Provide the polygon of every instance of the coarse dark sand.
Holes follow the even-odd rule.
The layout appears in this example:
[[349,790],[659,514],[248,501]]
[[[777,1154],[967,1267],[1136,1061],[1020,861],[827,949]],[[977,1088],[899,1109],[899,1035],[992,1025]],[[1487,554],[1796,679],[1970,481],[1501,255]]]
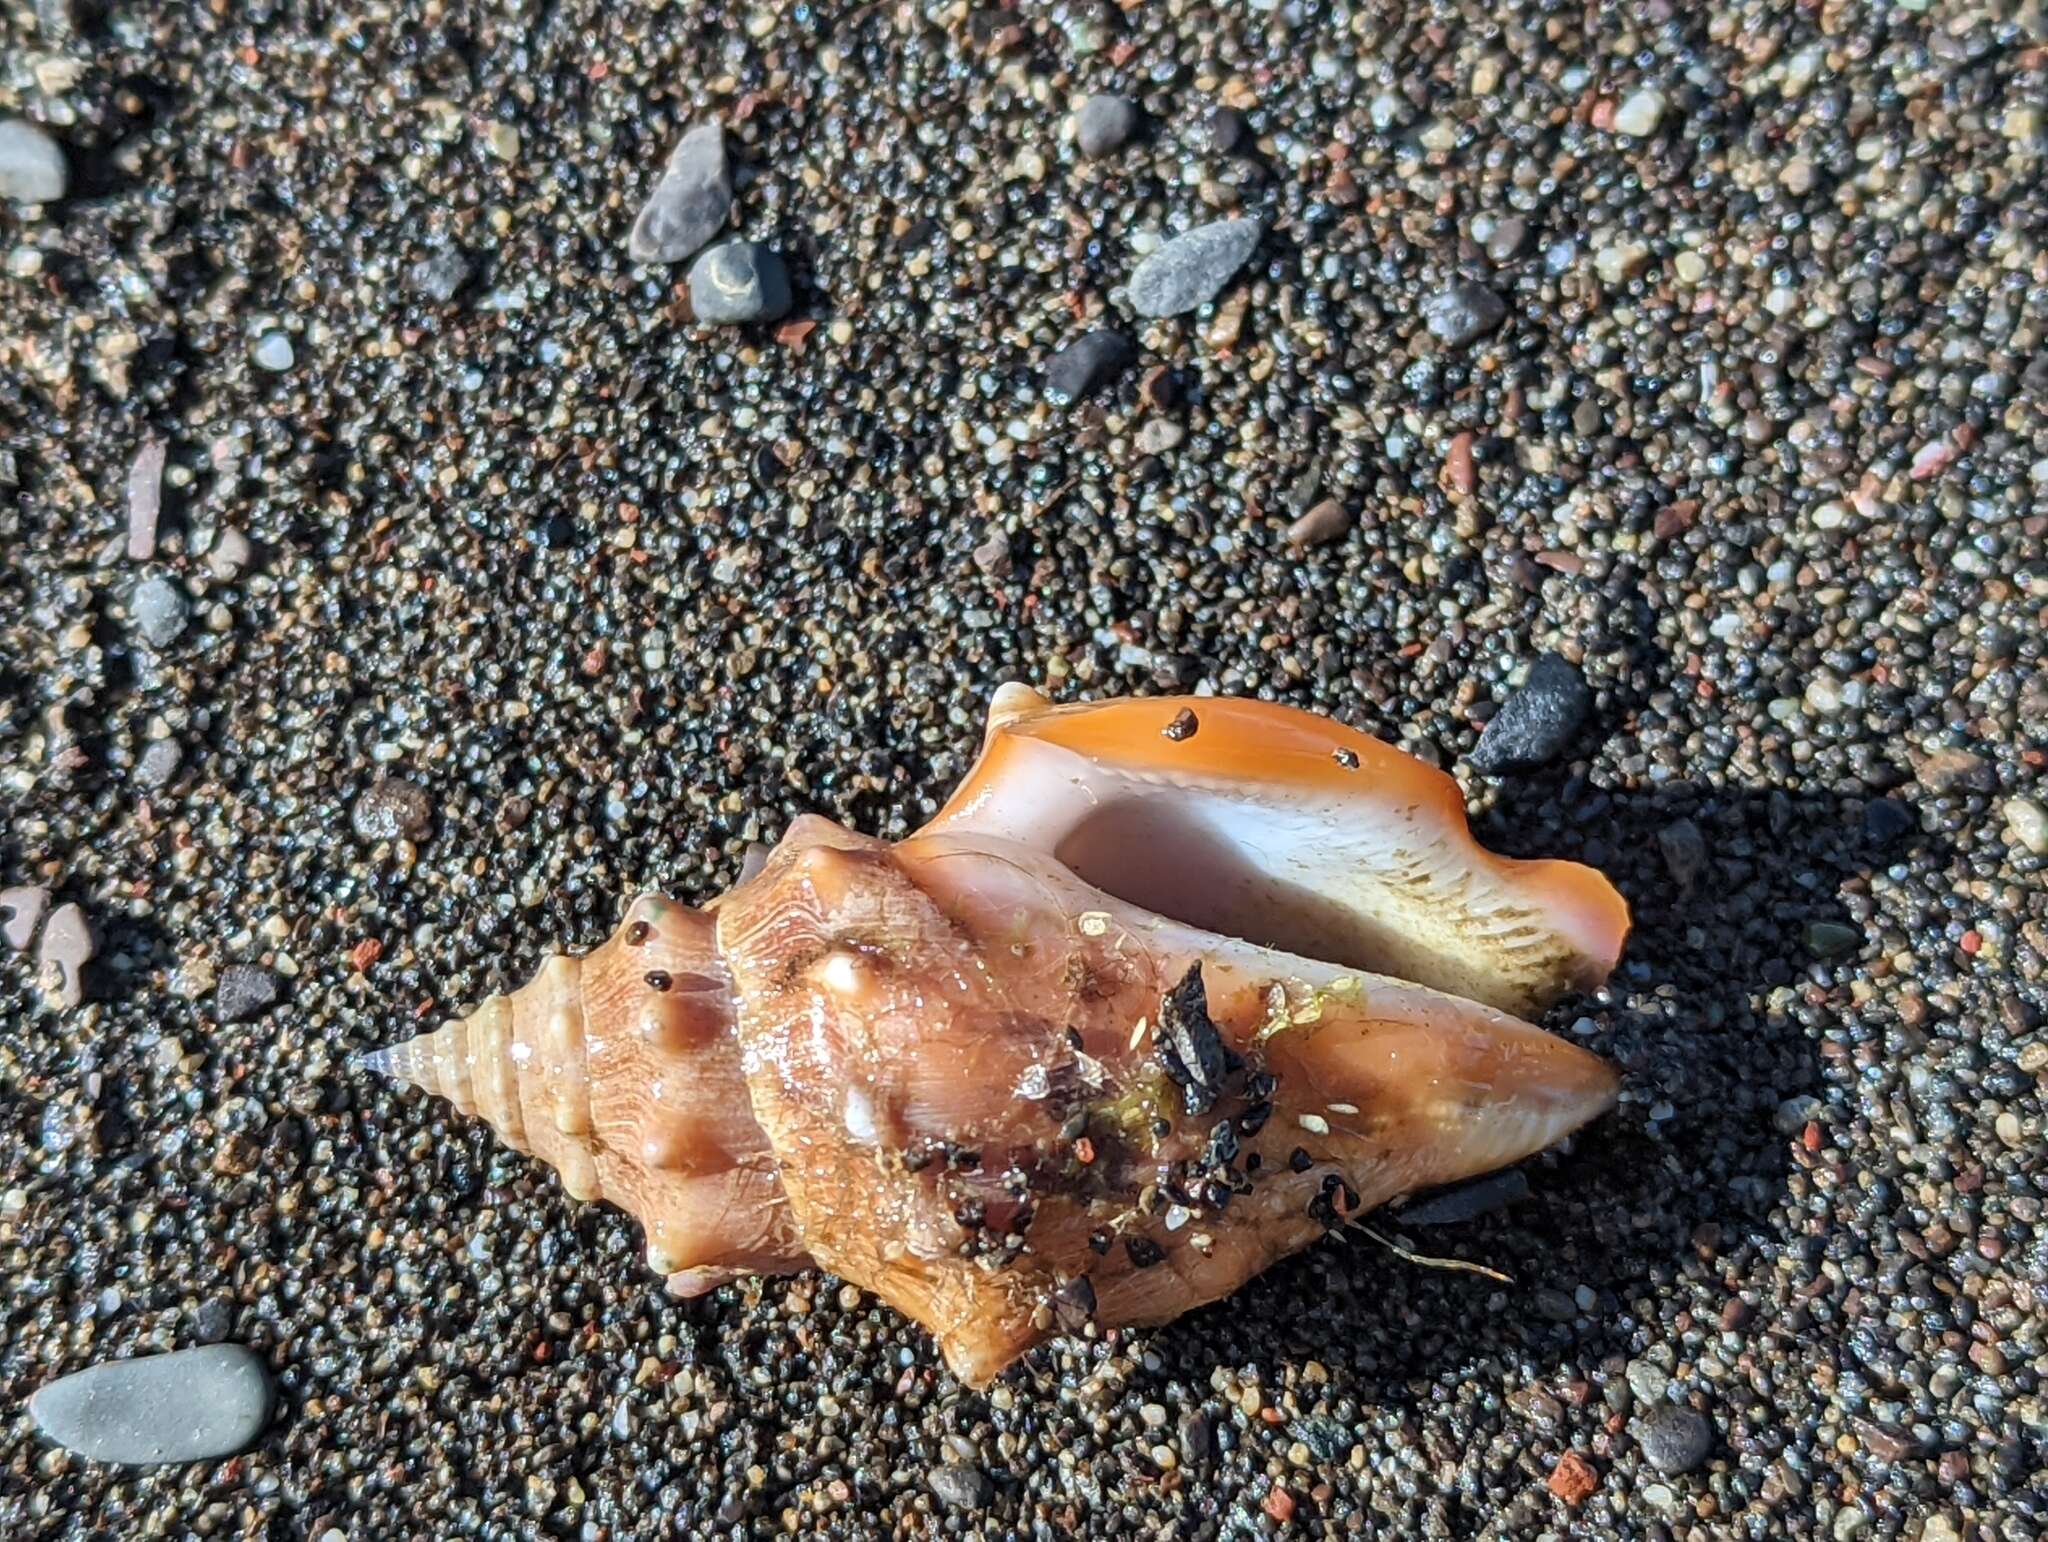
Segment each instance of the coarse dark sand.
[[[65,152],[66,196],[0,212],[0,880],[82,905],[100,941],[83,1008],[46,1011],[29,954],[0,958],[0,1536],[376,1539],[776,1536],[2033,1538],[2042,1526],[2048,1298],[2043,1156],[2048,534],[2048,19],[2041,0],[1997,4],[1019,5],[718,6],[693,0],[11,1],[0,9],[0,116],[39,123]],[[813,1275],[667,1300],[633,1229],[448,1110],[349,1071],[343,1059],[525,978],[549,946],[595,944],[642,885],[701,901],[801,810],[892,836],[918,824],[968,764],[992,687],[1014,676],[1068,698],[1179,688],[1265,696],[1326,710],[1462,774],[1490,843],[1600,864],[1635,905],[1638,929],[1614,982],[1549,1020],[1624,1069],[1621,1108],[1528,1171],[1529,1197],[1478,1220],[1395,1236],[1508,1272],[1514,1284],[1412,1266],[1364,1239],[1331,1241],[1167,1330],[1047,1347],[980,1396],[947,1377],[924,1335],[858,1292]],[[270,1432],[237,1459],[142,1472],[91,1466],[37,1438],[24,1405],[50,1377],[114,1357],[222,1340],[254,1346],[280,1385]],[[625,238],[680,133],[711,117],[728,129],[739,236],[786,259],[797,305],[773,328],[694,325],[681,265],[633,267]],[[1465,765],[1484,722],[1541,652],[1578,665],[1594,705],[1562,759],[1494,782]],[[1159,240],[1238,214],[1266,223],[1258,250],[1207,310],[1141,323],[1118,290]],[[1072,407],[1041,395],[1057,351],[1100,327],[1133,337],[1134,367]],[[1096,160],[1067,138],[1072,104],[1103,90],[1132,98],[1145,131]],[[152,558],[127,557],[129,471],[152,438],[168,447]],[[1454,344],[1430,332],[1427,303],[1463,283],[1500,298],[1500,324]],[[270,970],[283,999],[224,1024],[218,981],[236,963]],[[160,577],[189,601],[182,628],[130,607]],[[1321,545],[1287,541],[1289,522],[1336,499]]]

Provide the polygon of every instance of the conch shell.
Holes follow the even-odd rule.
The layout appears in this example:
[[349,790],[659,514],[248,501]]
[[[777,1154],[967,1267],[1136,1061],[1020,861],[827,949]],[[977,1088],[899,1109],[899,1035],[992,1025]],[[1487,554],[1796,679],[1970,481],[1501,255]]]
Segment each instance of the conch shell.
[[649,1263],[682,1295],[743,1275],[823,1265],[930,1328],[959,1378],[980,1386],[1050,1333],[1165,1321],[1215,1299],[1342,1222],[1400,1196],[1516,1162],[1609,1108],[1617,1082],[1603,1061],[1520,1019],[1610,973],[1628,928],[1625,903],[1593,870],[1563,862],[1502,860],[1475,845],[1455,782],[1371,738],[1299,710],[1249,701],[1177,698],[1060,706],[1014,684],[997,693],[981,758],[943,811],[912,838],[887,845],[811,815],[797,820],[757,873],[702,910],[643,895],[610,940],[583,958],[551,957],[531,984],[427,1035],[367,1057],[373,1067],[442,1096],[555,1168],[572,1196],[615,1202],[645,1226]]

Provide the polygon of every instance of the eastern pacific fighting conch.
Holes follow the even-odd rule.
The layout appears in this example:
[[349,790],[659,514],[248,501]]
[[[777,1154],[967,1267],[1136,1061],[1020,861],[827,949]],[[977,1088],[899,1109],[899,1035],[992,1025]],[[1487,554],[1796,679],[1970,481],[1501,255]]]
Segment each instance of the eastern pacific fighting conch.
[[805,815],[752,876],[702,910],[642,895],[611,939],[584,957],[551,956],[531,983],[432,1033],[364,1057],[371,1067],[440,1095],[553,1167],[572,1196],[614,1202],[644,1225],[649,1263],[684,1295],[742,1276],[822,1266],[873,1292],[935,1334],[954,1373],[978,1387],[1049,1334],[1162,1322],[1229,1293],[1275,1261],[1386,1201],[1522,1160],[1612,1106],[1617,1079],[1603,1061],[1521,1019],[1608,976],[1629,926],[1625,902],[1598,872],[1568,862],[1503,860],[1472,841],[1456,783],[1380,742],[1303,711],[1246,700],[1166,698],[1060,706],[1017,684],[997,692],[980,758],[945,809],[914,836],[891,845]]

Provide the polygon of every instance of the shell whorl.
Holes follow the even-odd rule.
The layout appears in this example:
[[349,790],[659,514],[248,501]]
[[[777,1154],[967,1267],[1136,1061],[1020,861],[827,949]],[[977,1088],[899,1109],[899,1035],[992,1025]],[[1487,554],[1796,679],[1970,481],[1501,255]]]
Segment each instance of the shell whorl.
[[768,1141],[754,1120],[733,1027],[732,981],[718,957],[711,916],[650,894],[635,901],[616,935],[586,956],[550,955],[530,982],[421,1037],[360,1057],[360,1065],[445,1099],[462,1115],[482,1118],[507,1144],[554,1167],[567,1194],[580,1201],[607,1200],[632,1213],[645,1228],[649,1263],[680,1293],[691,1293],[732,1275],[800,1267],[806,1260],[791,1227]]
[[555,1168],[569,1194],[582,1202],[605,1197],[598,1164],[589,1139],[593,1122],[583,980],[585,960],[557,953],[549,957],[529,984],[508,994],[493,994],[469,1015],[451,1020],[435,1031],[363,1057],[365,1066],[447,1100],[461,1115],[482,1118],[509,1147],[539,1157]]

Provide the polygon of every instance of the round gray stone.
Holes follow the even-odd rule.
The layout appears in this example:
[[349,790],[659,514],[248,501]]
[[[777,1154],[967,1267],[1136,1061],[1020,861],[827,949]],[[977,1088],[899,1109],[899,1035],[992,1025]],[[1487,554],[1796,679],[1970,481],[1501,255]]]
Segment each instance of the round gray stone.
[[22,203],[48,204],[64,197],[68,184],[68,169],[62,150],[50,136],[34,124],[13,119],[0,121],[0,198]]
[[136,768],[136,779],[145,788],[155,790],[166,786],[175,778],[182,761],[182,750],[176,740],[165,739],[151,742],[139,758]]
[[788,311],[792,303],[788,275],[778,255],[751,241],[731,241],[704,251],[691,267],[688,280],[693,309],[699,322],[716,325],[734,325],[779,318]]
[[734,200],[722,127],[715,122],[694,126],[676,145],[657,184],[637,216],[628,241],[628,255],[637,263],[673,263],[698,251],[724,228]]
[[1422,303],[1421,312],[1430,333],[1448,346],[1462,346],[1497,328],[1508,314],[1505,302],[1491,290],[1475,282],[1461,281],[1433,295]]
[[241,1451],[260,1435],[269,1418],[273,1384],[263,1360],[244,1345],[221,1345],[105,1363],[61,1378],[40,1388],[29,1400],[29,1416],[42,1436],[89,1460],[126,1465],[153,1465],[217,1459]]
[[152,577],[137,585],[130,602],[131,615],[135,629],[149,646],[156,649],[167,648],[181,636],[189,621],[190,607],[185,595],[177,585],[164,577]]
[[1137,106],[1126,97],[1111,93],[1098,93],[1085,98],[1075,110],[1075,144],[1082,154],[1091,158],[1109,154],[1126,143],[1137,129],[1139,118]]
[[1215,222],[1195,228],[1165,243],[1142,261],[1132,275],[1126,294],[1132,309],[1141,316],[1155,318],[1173,316],[1193,310],[1213,299],[1251,256],[1261,238],[1262,226],[1256,219],[1235,219]]
[[1636,1424],[1636,1437],[1646,1459],[1661,1472],[1670,1475],[1680,1475],[1692,1471],[1704,1461],[1711,1446],[1711,1430],[1705,1418],[1693,1409],[1670,1403],[1660,1403],[1642,1416]]

